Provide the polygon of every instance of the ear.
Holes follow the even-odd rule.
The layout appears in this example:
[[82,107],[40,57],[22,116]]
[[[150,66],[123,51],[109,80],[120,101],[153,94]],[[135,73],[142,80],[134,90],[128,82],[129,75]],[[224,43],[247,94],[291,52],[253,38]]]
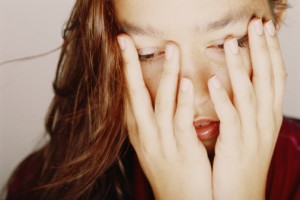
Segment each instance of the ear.
[[281,27],[284,21],[286,14],[286,13],[288,6],[287,0],[269,0],[270,4],[274,17],[276,29],[279,30]]

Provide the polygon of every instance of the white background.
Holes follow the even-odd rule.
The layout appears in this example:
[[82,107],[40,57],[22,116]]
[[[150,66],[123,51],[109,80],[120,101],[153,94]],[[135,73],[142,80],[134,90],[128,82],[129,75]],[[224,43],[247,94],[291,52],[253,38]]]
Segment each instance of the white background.
[[[46,56],[31,60],[18,62],[0,66],[0,189],[2,188],[15,166],[39,144],[44,135],[44,118],[52,96],[52,83],[58,58],[59,51]],[[43,53],[59,47],[62,41],[61,36],[62,28],[68,17],[72,6],[75,0],[0,0],[0,63],[7,60]],[[280,35],[283,52],[286,62],[288,74],[288,81],[284,106],[284,112],[286,115],[300,118],[300,37],[300,9],[299,0],[290,1],[293,7],[288,12],[286,24],[281,30]]]

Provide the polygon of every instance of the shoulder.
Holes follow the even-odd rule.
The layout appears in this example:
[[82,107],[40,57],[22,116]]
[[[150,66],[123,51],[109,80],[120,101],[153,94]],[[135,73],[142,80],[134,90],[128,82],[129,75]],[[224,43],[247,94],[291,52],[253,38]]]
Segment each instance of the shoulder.
[[39,176],[43,161],[42,156],[40,152],[36,152],[34,153],[33,153],[23,160],[15,170],[10,179],[7,186],[7,195],[6,199],[8,200],[23,199],[28,199],[31,193],[33,188],[37,185],[38,177]]
[[283,121],[276,145],[273,155],[269,171],[267,185],[267,199],[295,199],[300,198],[300,183],[299,185],[300,177],[300,120],[288,117],[284,117]]

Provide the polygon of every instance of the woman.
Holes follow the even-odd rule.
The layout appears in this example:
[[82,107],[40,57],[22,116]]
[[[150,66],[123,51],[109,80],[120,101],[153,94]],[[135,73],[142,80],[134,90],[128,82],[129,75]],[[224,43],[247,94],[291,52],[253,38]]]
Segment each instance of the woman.
[[183,1],[165,0],[144,1],[126,0],[105,1],[101,0],[77,0],[64,33],[64,41],[54,84],[55,96],[49,110],[46,127],[51,139],[47,145],[24,160],[12,176],[8,186],[7,199],[226,199],[295,199],[300,197],[299,172],[300,165],[298,148],[300,125],[299,121],[282,117],[282,100],[285,86],[286,74],[276,33],[282,23],[287,5],[284,0],[226,1],[187,0]]

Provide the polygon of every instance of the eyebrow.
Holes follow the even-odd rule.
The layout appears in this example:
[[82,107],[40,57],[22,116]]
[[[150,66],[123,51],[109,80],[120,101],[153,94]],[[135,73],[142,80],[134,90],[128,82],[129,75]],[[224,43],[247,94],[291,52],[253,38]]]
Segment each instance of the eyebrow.
[[149,35],[157,37],[161,37],[165,34],[149,25],[145,26],[141,26],[125,21],[121,23],[121,27],[122,31],[126,32],[127,33],[131,33],[137,35]]
[[223,28],[231,24],[240,23],[244,22],[248,20],[253,17],[253,13],[251,10],[247,9],[240,9],[235,11],[227,13],[226,15],[219,20],[216,21],[208,24],[206,28],[207,33],[208,32],[218,30]]
[[[245,22],[253,17],[253,12],[249,10],[251,9],[247,9],[243,8],[245,9],[240,9],[226,13],[223,17],[218,20],[211,22],[204,28],[198,25],[197,24],[194,28],[194,32],[203,32],[201,31],[211,32],[219,30],[233,24]],[[144,26],[131,23],[127,21],[123,21],[120,25],[123,32],[129,33],[137,35],[148,35],[156,37],[161,37],[165,34],[164,33],[156,29],[150,25]]]

